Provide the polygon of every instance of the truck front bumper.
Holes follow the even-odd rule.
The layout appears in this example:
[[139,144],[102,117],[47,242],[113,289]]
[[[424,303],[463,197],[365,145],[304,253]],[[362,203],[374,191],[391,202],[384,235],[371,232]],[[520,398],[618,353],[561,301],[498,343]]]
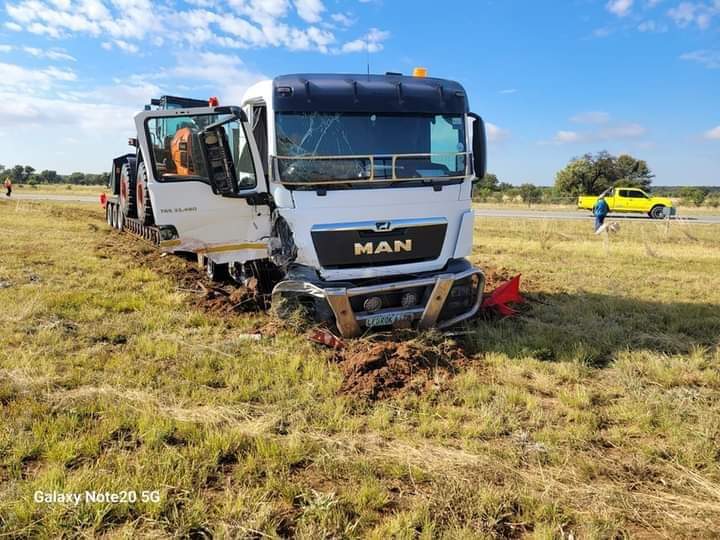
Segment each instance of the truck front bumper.
[[[467,264],[465,269],[457,271],[446,271],[408,280],[395,281],[371,285],[342,287],[324,286],[329,284],[290,279],[278,283],[273,290],[272,300],[275,305],[287,296],[304,296],[326,301],[334,316],[337,327],[343,337],[355,337],[362,334],[365,329],[403,322],[417,323],[418,329],[445,328],[475,316],[480,307],[485,278],[480,270]],[[371,312],[365,308],[367,299],[380,298],[382,307]],[[399,305],[408,302],[397,302],[398,298],[405,299],[411,293],[418,301],[411,305]]]

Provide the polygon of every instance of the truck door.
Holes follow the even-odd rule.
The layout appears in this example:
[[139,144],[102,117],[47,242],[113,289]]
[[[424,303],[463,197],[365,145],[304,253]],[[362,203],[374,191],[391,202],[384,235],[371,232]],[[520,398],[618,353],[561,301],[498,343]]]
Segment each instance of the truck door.
[[648,197],[642,190],[637,189],[629,190],[628,209],[637,212],[641,212],[646,213],[650,211],[650,201]]
[[620,211],[627,211],[628,209],[629,194],[629,190],[623,189],[615,189],[615,210]]
[[159,226],[172,226],[177,234],[172,240],[174,250],[202,253],[215,262],[245,261],[266,257],[270,223],[268,207],[262,203],[265,181],[255,142],[245,116],[238,107],[204,107],[196,108],[140,112],[135,118],[143,164],[155,222]]

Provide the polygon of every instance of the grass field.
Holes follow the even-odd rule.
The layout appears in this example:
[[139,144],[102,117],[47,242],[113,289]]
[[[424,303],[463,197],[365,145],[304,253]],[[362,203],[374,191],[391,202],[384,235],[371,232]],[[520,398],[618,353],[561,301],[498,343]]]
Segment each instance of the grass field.
[[[430,334],[415,339],[431,348],[444,339],[458,340],[468,358],[453,371],[437,370],[420,389],[373,402],[341,391],[344,377],[332,354],[289,328],[254,340],[246,337],[267,322],[266,314],[217,316],[197,307],[194,293],[168,273],[136,259],[151,247],[107,229],[98,208],[79,205],[2,201],[0,205],[0,427],[0,535],[11,537],[129,537],[474,538],[666,538],[714,536],[720,525],[720,227],[630,221],[609,241],[593,236],[590,222],[477,219],[473,261],[497,279],[521,272],[528,301],[516,319],[474,321],[453,339]],[[35,492],[142,491],[159,491],[158,502],[54,504],[33,501]],[[170,269],[186,264],[166,256]]]
[[82,185],[60,184],[42,184],[32,185],[26,184],[20,185],[16,184],[13,189],[16,194],[44,194],[67,195],[71,194],[76,195],[99,196],[100,193],[109,191],[106,185]]

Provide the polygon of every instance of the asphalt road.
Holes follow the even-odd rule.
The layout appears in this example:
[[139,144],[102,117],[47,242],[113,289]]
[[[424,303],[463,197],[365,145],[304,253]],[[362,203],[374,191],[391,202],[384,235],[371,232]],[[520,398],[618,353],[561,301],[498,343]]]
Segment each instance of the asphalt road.
[[[475,214],[479,217],[487,217],[517,219],[573,220],[588,220],[592,219],[591,213],[584,211],[557,211],[510,209],[476,209]],[[83,202],[99,204],[99,195],[49,194],[26,194],[13,194],[10,199],[25,200],[43,200],[73,202]],[[710,216],[705,215],[685,216],[681,214],[672,219],[678,219],[688,223],[699,224],[720,224],[720,215]],[[623,220],[649,220],[648,216],[637,214],[614,214],[610,213],[609,218]]]
[[[521,219],[571,220],[590,220],[594,218],[588,211],[558,211],[503,209],[475,209],[475,215],[479,217],[487,217]],[[671,219],[696,224],[720,224],[720,215],[712,216],[705,215],[685,216],[681,214]],[[612,213],[608,215],[608,219],[640,221],[652,221],[649,217],[643,214],[618,214]]]

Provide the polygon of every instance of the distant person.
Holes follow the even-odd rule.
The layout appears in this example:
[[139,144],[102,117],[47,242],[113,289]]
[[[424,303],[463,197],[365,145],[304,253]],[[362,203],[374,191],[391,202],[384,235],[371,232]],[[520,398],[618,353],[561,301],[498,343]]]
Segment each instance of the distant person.
[[6,197],[10,197],[12,192],[12,183],[11,178],[7,177],[4,182],[4,186],[7,191],[6,193]]
[[598,199],[593,208],[593,214],[595,217],[595,231],[597,231],[604,223],[606,217],[609,212],[609,206],[602,194]]

